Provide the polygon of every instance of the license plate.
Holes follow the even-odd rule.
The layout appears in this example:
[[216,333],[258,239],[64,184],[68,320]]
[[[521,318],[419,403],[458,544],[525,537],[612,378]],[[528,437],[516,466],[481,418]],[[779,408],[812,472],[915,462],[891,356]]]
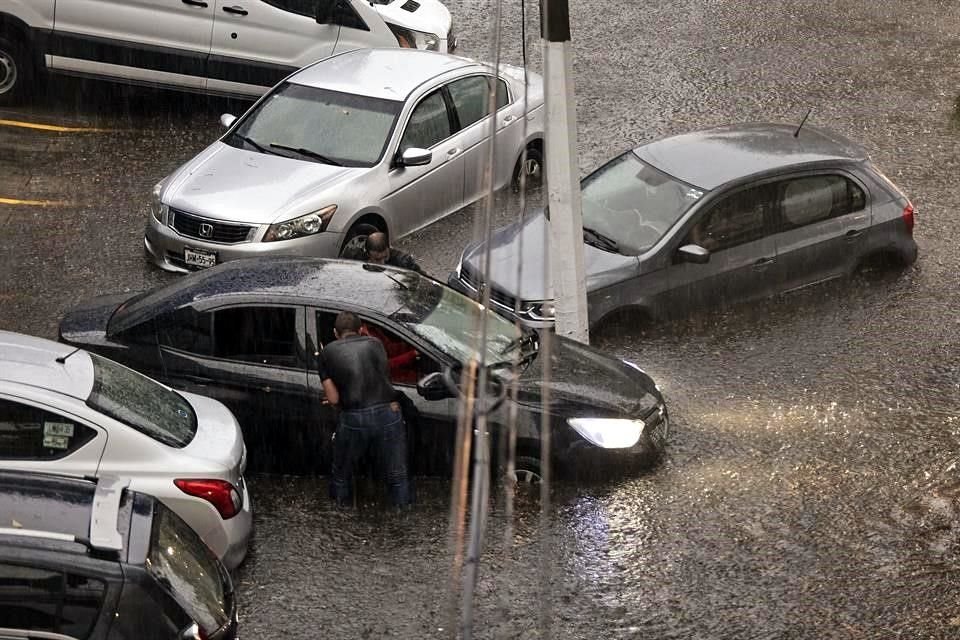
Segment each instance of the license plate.
[[204,268],[211,267],[216,265],[217,253],[196,249],[184,248],[184,262],[188,265]]

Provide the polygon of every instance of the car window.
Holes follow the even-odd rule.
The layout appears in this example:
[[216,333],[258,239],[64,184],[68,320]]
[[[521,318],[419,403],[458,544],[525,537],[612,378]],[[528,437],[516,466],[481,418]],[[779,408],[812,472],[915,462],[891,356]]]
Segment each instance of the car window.
[[213,353],[215,357],[279,366],[294,367],[302,365],[298,345],[296,307],[287,307],[250,306],[221,309],[213,313]]
[[712,252],[719,251],[759,239],[767,234],[767,222],[771,208],[771,189],[766,186],[745,189],[725,197],[706,212],[690,231],[684,244],[695,244],[703,247]]
[[288,12],[315,19],[317,11],[317,0],[261,0],[272,6]]
[[0,400],[0,459],[33,460],[52,460],[64,457],[73,453],[92,440],[96,435],[96,430],[57,414],[32,406],[9,400]]
[[217,563],[217,559],[191,528],[179,517],[157,501],[150,549],[146,563],[147,570],[193,618],[201,628],[203,637],[208,637],[228,621],[228,604],[224,580]]
[[452,132],[446,104],[441,92],[438,90],[425,97],[415,108],[411,115],[400,146],[401,152],[411,148],[429,149],[450,136]]
[[865,205],[865,195],[862,189],[846,177],[838,175],[820,175],[793,179],[782,184],[780,204],[782,227],[788,229],[799,227],[864,209]]
[[200,355],[210,355],[212,350],[212,313],[198,313],[191,309],[182,309],[170,314],[166,314],[158,320],[158,336],[161,345]]
[[381,341],[387,354],[390,379],[393,384],[408,385],[416,385],[418,380],[428,373],[441,370],[436,363],[401,336],[377,323],[369,320],[364,320],[361,332]]
[[506,83],[501,79],[497,79],[497,108],[498,110],[509,104],[509,92]]
[[483,118],[487,112],[490,87],[487,76],[473,76],[454,81],[447,86],[459,120],[460,127],[465,128],[475,123]]
[[58,633],[80,638],[86,638],[98,618],[105,591],[105,583],[82,575],[54,570],[10,564],[0,563],[0,626],[12,628]]
[[143,375],[98,355],[90,353],[94,368],[94,384],[86,404],[95,410],[123,423],[161,443],[181,449],[191,442],[197,431],[197,417],[191,405],[179,394]]

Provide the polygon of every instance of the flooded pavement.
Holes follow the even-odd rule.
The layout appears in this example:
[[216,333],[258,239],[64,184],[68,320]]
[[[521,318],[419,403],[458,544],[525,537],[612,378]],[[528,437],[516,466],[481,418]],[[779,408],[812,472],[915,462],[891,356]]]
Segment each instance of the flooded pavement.
[[[663,135],[740,120],[798,121],[812,107],[809,123],[832,128],[866,145],[873,158],[917,205],[918,265],[904,272],[817,287],[790,296],[658,328],[616,327],[593,340],[601,348],[644,365],[668,395],[673,425],[669,456],[660,467],[641,478],[595,486],[554,486],[552,527],[544,543],[535,500],[519,501],[511,544],[505,544],[503,503],[495,503],[477,593],[477,638],[954,638],[960,636],[960,324],[957,313],[960,254],[956,251],[960,130],[952,113],[960,86],[960,11],[952,1],[910,0],[900,3],[686,0],[655,6],[587,0],[573,5],[581,167],[587,171],[622,150]],[[96,86],[53,96],[37,108],[0,112],[0,116],[111,130],[55,133],[0,127],[0,198],[68,203],[57,206],[17,204],[0,207],[0,327],[53,337],[62,311],[92,294],[147,287],[173,278],[146,267],[140,245],[150,187],[216,136],[219,112],[243,107],[216,100]],[[301,638],[447,637],[449,633],[448,482],[421,479],[417,510],[398,518],[371,504],[354,513],[331,508],[323,478],[251,477],[257,528],[251,557],[239,572],[243,636]],[[475,210],[470,209],[400,242],[431,273],[444,278],[473,232]],[[469,0],[450,1],[464,55],[488,57],[488,4]],[[505,14],[505,59],[519,62],[519,8]],[[503,197],[497,220],[515,217],[517,200]],[[535,10],[530,6],[528,36],[536,35]]]

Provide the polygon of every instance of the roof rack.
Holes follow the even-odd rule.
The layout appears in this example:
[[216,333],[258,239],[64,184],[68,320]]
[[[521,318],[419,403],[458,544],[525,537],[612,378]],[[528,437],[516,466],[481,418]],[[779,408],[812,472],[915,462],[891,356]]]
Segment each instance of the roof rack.
[[117,528],[119,508],[123,490],[129,486],[130,479],[107,475],[99,478],[88,476],[83,478],[96,483],[91,512],[89,538],[69,534],[14,527],[0,527],[0,535],[9,535],[79,543],[91,549],[99,551],[120,552],[123,548],[122,536]]

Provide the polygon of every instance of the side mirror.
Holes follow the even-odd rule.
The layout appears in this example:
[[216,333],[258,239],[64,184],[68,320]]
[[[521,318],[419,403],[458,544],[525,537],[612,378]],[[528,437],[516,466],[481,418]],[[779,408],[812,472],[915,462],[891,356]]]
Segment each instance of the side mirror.
[[677,253],[680,261],[698,264],[704,264],[709,262],[710,258],[710,252],[703,247],[695,244],[689,244],[680,247]]
[[425,149],[412,147],[403,151],[398,164],[403,167],[423,166],[428,165],[432,162],[432,152]]
[[225,129],[229,129],[234,123],[237,119],[237,117],[231,114],[225,113],[220,116],[220,123]]
[[425,399],[431,401],[440,400],[455,397],[444,380],[443,372],[434,372],[425,376],[418,381],[417,388],[418,394]]

